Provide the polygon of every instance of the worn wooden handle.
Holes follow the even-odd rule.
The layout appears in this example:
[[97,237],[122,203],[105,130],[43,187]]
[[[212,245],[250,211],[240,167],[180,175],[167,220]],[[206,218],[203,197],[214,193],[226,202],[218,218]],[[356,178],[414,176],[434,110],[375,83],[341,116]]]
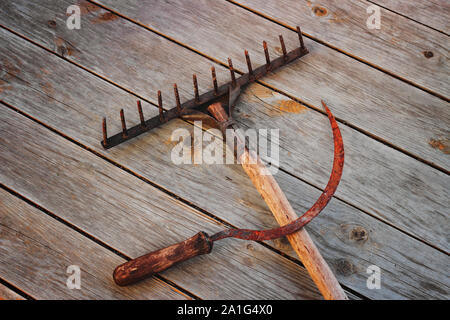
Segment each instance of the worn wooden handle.
[[114,270],[113,277],[116,284],[123,286],[131,284],[141,280],[154,274],[165,270],[178,263],[199,255],[210,253],[213,247],[213,243],[205,232],[199,232],[194,236],[184,241],[156,251],[147,254],[125,263],[119,266]]
[[[264,165],[257,154],[245,148],[243,139],[236,134],[234,139],[237,143],[235,150],[241,150],[237,154],[238,159],[246,172],[272,212],[281,227],[295,220],[298,216],[294,211],[284,193],[270,172]],[[313,242],[306,230],[304,228],[287,236],[287,238],[294,249],[321,293],[326,300],[343,300],[348,299],[345,293],[328,265]],[[215,103],[208,107],[208,111],[221,123],[228,123],[228,117],[220,103]],[[236,146],[230,145],[231,148]]]

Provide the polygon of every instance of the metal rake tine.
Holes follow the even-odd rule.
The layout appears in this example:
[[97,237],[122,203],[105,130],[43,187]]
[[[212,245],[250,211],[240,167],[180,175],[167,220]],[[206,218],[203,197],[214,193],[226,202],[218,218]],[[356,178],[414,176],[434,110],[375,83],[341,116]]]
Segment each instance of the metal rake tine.
[[181,106],[178,90],[176,82],[174,85],[174,93],[176,101],[176,105],[177,111],[180,115],[181,111]]
[[249,75],[253,75],[253,71],[249,55],[247,50],[244,51],[246,52],[244,52],[247,64]]
[[193,74],[193,79],[194,91],[195,101],[198,102],[199,100],[199,95],[197,79],[196,74]]
[[122,129],[122,135],[124,138],[128,136],[126,125],[124,114],[124,113],[123,109],[120,110],[120,114]]
[[140,119],[141,125],[144,126],[145,126],[145,122],[143,113],[142,108],[141,102],[139,99],[137,102],[137,106]]
[[265,41],[263,41],[263,45],[266,61],[266,68],[267,70],[270,69],[270,58],[267,46],[267,42]]
[[107,145],[107,129],[106,118],[104,117],[103,116],[102,125],[103,139],[103,143],[106,148]]
[[216,75],[215,68],[213,65],[211,68],[212,77],[214,88],[214,92],[217,96],[218,92],[218,87]]
[[161,92],[159,89],[157,93],[158,97],[158,105],[160,121],[163,122],[164,120],[164,111],[162,105],[162,97]]
[[279,35],[279,38],[280,42],[283,55],[286,60],[287,57],[287,52],[283,37],[282,35]]
[[296,27],[296,28],[299,39],[300,45],[303,50],[305,48],[303,39],[301,30],[299,26]]
[[236,84],[235,72],[233,67],[231,58],[228,58],[228,63],[231,76],[232,82],[232,86],[235,86]]

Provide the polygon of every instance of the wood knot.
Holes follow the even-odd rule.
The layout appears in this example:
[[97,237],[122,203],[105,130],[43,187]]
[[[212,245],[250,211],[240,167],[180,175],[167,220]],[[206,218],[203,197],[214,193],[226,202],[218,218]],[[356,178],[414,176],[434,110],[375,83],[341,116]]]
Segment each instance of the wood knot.
[[313,12],[316,16],[321,17],[326,16],[328,14],[327,9],[321,6],[314,6],[312,9]]
[[338,274],[345,276],[349,276],[355,272],[355,269],[353,264],[349,261],[345,259],[338,259],[336,262],[336,270]]
[[432,51],[424,51],[423,53],[426,58],[428,59],[433,57],[434,55]]
[[350,239],[359,242],[366,241],[368,238],[368,233],[365,228],[364,228],[360,226],[357,226],[351,230],[350,233]]
[[47,25],[51,28],[55,28],[56,26],[56,21],[52,20],[48,20]]
[[448,139],[439,139],[441,140],[435,139],[430,139],[429,141],[429,145],[433,148],[439,150],[445,154],[450,154],[450,140]]

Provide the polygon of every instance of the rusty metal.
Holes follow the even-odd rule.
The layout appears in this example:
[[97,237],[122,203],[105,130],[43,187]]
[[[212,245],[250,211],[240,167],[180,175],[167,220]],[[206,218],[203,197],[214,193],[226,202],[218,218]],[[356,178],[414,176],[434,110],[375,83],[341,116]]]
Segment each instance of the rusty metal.
[[161,92],[162,91],[158,90],[158,103],[159,115],[159,119],[161,123],[163,123],[165,122],[164,115],[164,111],[162,105],[162,97]]
[[128,137],[128,133],[125,120],[124,113],[123,109],[120,110],[120,114],[122,129],[122,133],[121,135],[123,139],[126,139]]
[[141,102],[139,99],[137,102],[137,106],[140,120],[141,124],[141,126],[144,126],[145,128],[145,122],[143,113],[142,108]]
[[176,82],[173,86],[174,90],[174,94],[176,102],[176,110],[178,114],[181,114],[182,111],[181,106],[179,94]]
[[198,87],[197,78],[195,74],[193,74],[193,78],[194,92],[195,101],[198,102],[199,100],[199,94]]
[[[297,28],[300,46],[293,50],[271,61],[269,55],[266,41],[263,42],[264,54],[266,58],[266,64],[254,69],[252,68],[249,55],[245,50],[245,57],[249,72],[237,77],[230,59],[229,62],[229,67],[231,75],[231,81],[219,86],[217,82],[216,72],[214,66],[211,69],[213,84],[213,89],[205,93],[197,95],[194,98],[183,103],[180,103],[177,87],[174,84],[174,91],[176,102],[176,106],[163,113],[162,104],[160,97],[160,93],[158,93],[158,101],[159,115],[145,121],[145,125],[141,124],[132,127],[128,129],[123,125],[122,133],[118,133],[112,136],[102,140],[101,144],[104,148],[108,149],[144,133],[168,121],[190,113],[194,110],[199,111],[203,111],[207,105],[224,98],[228,95],[228,87],[231,85],[237,87],[241,87],[258,80],[267,74],[309,53],[304,45],[302,36],[299,28]],[[194,94],[196,91],[196,85],[194,82]]]
[[248,72],[251,77],[253,75],[253,71],[251,61],[247,50],[245,50],[245,56],[248,69]]
[[286,47],[282,35],[279,35],[279,38],[282,51],[284,57],[286,57],[287,53]]
[[215,241],[230,237],[242,239],[259,241],[276,239],[297,231],[308,223],[322,211],[331,199],[335,192],[340,181],[342,175],[344,163],[344,149],[342,136],[336,120],[326,105],[322,100],[323,107],[325,108],[332,129],[334,142],[334,158],[332,172],[328,182],[322,194],[309,210],[308,210],[301,216],[292,222],[284,226],[272,229],[262,230],[236,229],[227,229],[219,232],[211,236],[211,240]]
[[236,82],[235,73],[232,62],[231,58],[228,58],[228,62],[231,78],[231,83],[233,87],[236,86]]
[[[119,110],[122,126],[122,132],[107,138],[106,119],[102,121],[103,138],[101,142],[104,148],[108,149],[150,130],[170,120],[188,115],[195,116],[203,113],[202,117],[211,118],[224,133],[227,128],[235,129],[235,123],[232,117],[232,111],[243,86],[258,80],[267,74],[307,54],[300,28],[297,28],[300,46],[291,51],[287,52],[283,37],[279,36],[282,54],[283,55],[271,61],[266,41],[262,41],[266,63],[253,70],[248,51],[244,51],[248,72],[236,78],[236,73],[230,58],[228,58],[228,68],[230,72],[231,82],[218,86],[214,65],[211,69],[213,89],[203,94],[199,94],[197,76],[193,74],[194,98],[181,104],[177,85],[173,84],[176,106],[164,112],[162,101],[161,91],[158,91],[158,103],[159,115],[145,121],[142,110],[141,101],[137,102],[140,124],[127,129],[123,109]],[[334,154],[333,167],[328,183],[318,199],[309,210],[295,220],[281,227],[263,230],[237,229],[233,228],[221,231],[210,237],[205,234],[200,233],[192,238],[180,243],[148,254],[117,267],[114,273],[114,279],[120,286],[136,281],[153,272],[164,270],[175,263],[183,261],[194,256],[210,252],[213,242],[230,237],[239,239],[260,241],[276,239],[296,232],[308,223],[322,211],[332,198],[339,184],[342,175],[344,163],[344,150],[343,141],[338,124],[326,104],[322,101],[323,106],[327,114],[332,129],[334,144]],[[220,116],[215,115],[217,120],[206,114],[207,107],[214,104],[220,107]],[[186,241],[194,241],[189,252]],[[196,246],[200,243],[204,244],[202,251]],[[214,109],[209,109],[210,114],[214,114]],[[139,269],[140,275],[135,273]],[[221,110],[224,105],[226,110]]]
[[[145,121],[143,116],[141,102],[137,102],[140,124],[127,130],[123,109],[119,110],[122,126],[122,132],[108,138],[106,128],[106,118],[103,119],[103,137],[102,144],[105,148],[109,148],[135,137],[172,119],[188,114],[193,111],[203,111],[205,107],[219,100],[224,101],[228,109],[229,120],[220,126],[223,132],[233,125],[232,110],[242,87],[264,76],[267,72],[272,71],[308,53],[303,41],[300,28],[297,27],[300,45],[301,46],[287,53],[283,37],[280,34],[279,38],[283,55],[271,61],[266,41],[263,41],[263,46],[266,64],[253,70],[247,49],[245,52],[245,56],[249,72],[236,79],[235,71],[233,67],[232,60],[228,57],[228,65],[232,81],[218,87],[215,68],[211,68],[212,77],[214,89],[199,96],[197,77],[193,74],[194,98],[181,104],[177,84],[173,84],[176,107],[164,112],[162,102],[161,91],[158,91],[158,103],[159,115]],[[334,141],[334,156],[333,169],[328,183],[322,194],[313,206],[302,216],[287,225],[272,229],[264,230],[228,229],[215,234],[210,238],[214,241],[230,237],[256,241],[275,239],[297,231],[315,217],[327,204],[332,197],[339,183],[342,173],[344,158],[344,153],[342,137],[334,117],[326,105],[322,102],[327,114],[332,128]]]
[[212,66],[211,69],[213,83],[214,89],[214,95],[217,95],[218,93],[218,87],[216,75],[215,68],[216,67]]
[[[263,41],[263,47],[265,55],[266,63],[266,70],[270,70],[271,65],[270,58],[268,50],[267,43],[266,41]],[[285,58],[284,56],[283,58]]]

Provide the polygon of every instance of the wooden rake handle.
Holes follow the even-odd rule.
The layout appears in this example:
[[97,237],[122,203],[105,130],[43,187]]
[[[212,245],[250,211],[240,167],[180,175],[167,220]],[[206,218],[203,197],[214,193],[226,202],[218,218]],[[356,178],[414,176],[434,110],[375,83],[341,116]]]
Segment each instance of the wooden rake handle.
[[[240,163],[258,191],[261,195],[275,217],[281,227],[297,219],[297,215],[294,211],[285,195],[272,175],[262,162],[259,156],[245,148],[243,140],[236,136],[237,146],[236,150],[241,150],[241,154],[237,154]],[[287,238],[294,249],[321,293],[326,300],[343,300],[348,299],[333,273],[315,245],[306,230],[303,228],[298,231],[287,236]],[[220,103],[215,103],[208,107],[208,111],[214,116],[219,123],[224,124],[228,122],[228,116]]]

